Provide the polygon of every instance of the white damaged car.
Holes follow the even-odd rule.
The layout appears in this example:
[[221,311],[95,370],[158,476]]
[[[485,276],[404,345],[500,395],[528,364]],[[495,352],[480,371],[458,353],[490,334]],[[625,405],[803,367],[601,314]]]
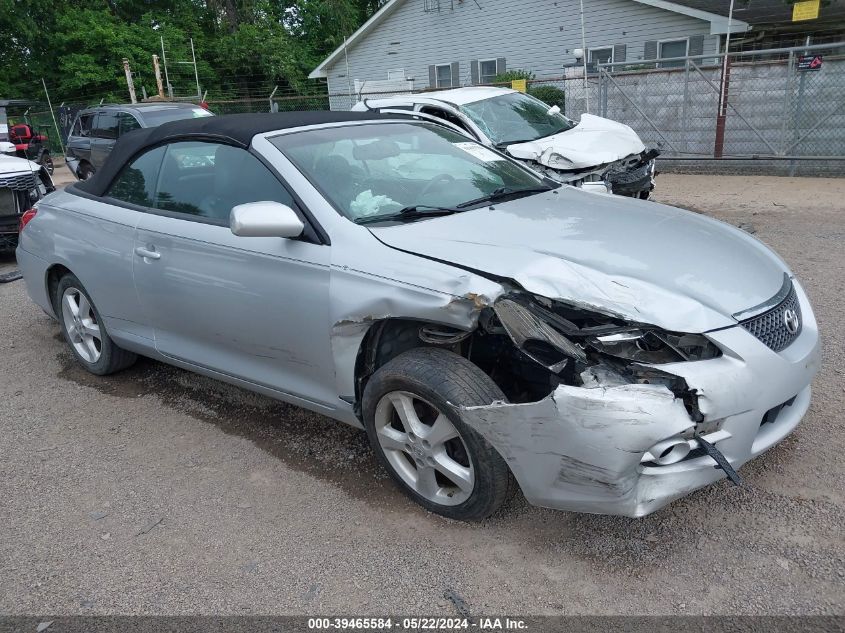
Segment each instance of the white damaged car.
[[421,118],[435,118],[461,131],[484,145],[498,149],[556,181],[582,187],[589,191],[647,198],[654,187],[655,159],[660,153],[656,148],[647,149],[637,134],[627,125],[587,113],[577,122],[565,117],[558,106],[550,106],[531,96],[514,90],[495,87],[467,87],[441,91],[362,100],[353,107],[353,111],[376,111],[386,113],[413,113]]

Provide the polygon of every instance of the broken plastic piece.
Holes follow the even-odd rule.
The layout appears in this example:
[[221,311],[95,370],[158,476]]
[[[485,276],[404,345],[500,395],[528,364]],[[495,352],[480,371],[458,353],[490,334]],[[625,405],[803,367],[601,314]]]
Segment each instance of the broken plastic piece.
[[713,458],[717,465],[717,468],[721,468],[734,485],[738,486],[742,485],[742,478],[734,469],[722,453],[717,449],[715,445],[700,437],[697,438],[699,444],[710,457]]

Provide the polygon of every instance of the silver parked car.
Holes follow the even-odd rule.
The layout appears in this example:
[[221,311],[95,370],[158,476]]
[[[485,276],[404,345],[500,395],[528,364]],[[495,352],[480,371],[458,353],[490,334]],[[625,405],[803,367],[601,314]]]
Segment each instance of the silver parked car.
[[319,112],[230,116],[178,122],[136,132],[118,141],[111,161],[93,178],[46,197],[22,233],[17,255],[31,298],[56,318],[77,360],[96,375],[129,367],[138,353],[277,398],[365,429],[380,461],[404,492],[431,511],[459,519],[480,519],[495,511],[517,484],[530,502],[553,508],[639,517],[726,475],[739,482],[736,469],[789,435],[809,408],[811,381],[820,364],[819,336],[809,300],[787,265],[762,243],[738,229],[694,213],[633,199],[593,195],[547,179],[488,147],[437,124],[397,116]]

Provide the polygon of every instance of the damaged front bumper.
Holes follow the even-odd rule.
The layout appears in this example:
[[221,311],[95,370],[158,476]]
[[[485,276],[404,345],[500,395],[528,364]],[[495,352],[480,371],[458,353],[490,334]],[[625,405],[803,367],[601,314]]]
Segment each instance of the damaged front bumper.
[[646,198],[655,187],[656,167],[655,159],[661,152],[656,149],[651,149],[615,162],[572,171],[553,167],[549,164],[528,162],[529,165],[555,181],[580,187],[586,191],[597,193],[610,193],[624,196]]
[[[684,402],[663,385],[649,384],[601,385],[601,381],[582,386],[559,385],[549,396],[537,402],[521,404],[494,403],[486,406],[460,408],[461,418],[495,447],[508,463],[529,503],[558,509],[636,517],[647,515],[677,498],[727,476],[695,439],[701,437],[716,447],[735,470],[783,439],[796,427],[810,405],[810,383],[820,365],[820,345],[814,314],[802,289],[795,284],[804,317],[802,333],[780,353],[773,352],[740,325],[707,334],[724,352],[715,359],[659,365],[659,370],[681,377],[698,396],[699,420],[695,422]],[[689,451],[681,460],[660,466],[650,450],[665,446],[664,441],[687,442]]]

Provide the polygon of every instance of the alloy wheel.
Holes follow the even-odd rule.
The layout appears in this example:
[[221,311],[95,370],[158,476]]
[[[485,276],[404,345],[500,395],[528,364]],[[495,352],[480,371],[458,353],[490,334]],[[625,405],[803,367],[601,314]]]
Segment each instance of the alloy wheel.
[[92,364],[98,361],[102,353],[102,330],[92,307],[86,296],[77,288],[69,287],[64,291],[61,301],[61,307],[63,322],[72,346],[79,356],[87,362]]
[[380,446],[387,460],[406,485],[427,500],[442,505],[457,505],[467,500],[472,494],[475,484],[475,472],[466,446],[458,431],[446,415],[417,395],[403,391],[393,391],[384,395],[377,405],[374,418],[376,435]]

